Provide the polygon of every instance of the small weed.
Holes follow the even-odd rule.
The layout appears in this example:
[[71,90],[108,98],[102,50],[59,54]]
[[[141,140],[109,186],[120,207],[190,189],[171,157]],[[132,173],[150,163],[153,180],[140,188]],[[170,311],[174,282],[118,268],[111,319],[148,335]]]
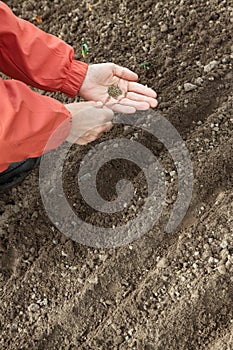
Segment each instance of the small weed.
[[88,46],[85,38],[82,39],[81,48],[81,52],[84,59],[88,54],[89,50],[89,47]]
[[146,61],[144,61],[140,63],[140,66],[148,70],[150,69],[150,63]]

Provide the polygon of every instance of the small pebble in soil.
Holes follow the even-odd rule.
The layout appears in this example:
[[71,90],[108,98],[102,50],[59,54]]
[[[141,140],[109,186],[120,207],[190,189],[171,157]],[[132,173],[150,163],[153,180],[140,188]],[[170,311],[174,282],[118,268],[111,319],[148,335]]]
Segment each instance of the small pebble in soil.
[[162,24],[160,28],[160,31],[163,32],[167,32],[168,30],[168,26],[166,24]]
[[223,275],[226,274],[226,269],[224,265],[219,265],[217,268],[218,272]]
[[218,64],[218,61],[214,60],[212,61],[206,65],[204,67],[204,72],[208,73],[214,69]]
[[189,92],[195,90],[197,87],[197,85],[190,83],[184,83],[184,88],[185,92]]
[[198,85],[202,85],[204,80],[200,77],[199,77],[195,79],[194,83]]
[[162,269],[163,268],[167,267],[167,261],[165,257],[164,257],[160,259],[157,264],[157,267]]
[[222,59],[222,63],[225,64],[229,64],[230,62],[230,58],[229,57],[225,57]]
[[228,244],[228,242],[224,240],[224,241],[221,242],[220,247],[223,249],[227,248]]
[[28,307],[28,311],[30,312],[34,312],[38,311],[40,307],[39,306],[38,304],[34,303],[30,304]]

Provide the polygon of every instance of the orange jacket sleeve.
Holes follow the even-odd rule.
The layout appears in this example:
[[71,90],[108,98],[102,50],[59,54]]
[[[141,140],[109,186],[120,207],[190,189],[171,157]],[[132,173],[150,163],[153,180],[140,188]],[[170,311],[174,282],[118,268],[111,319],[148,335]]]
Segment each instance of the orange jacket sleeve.
[[62,122],[64,126],[54,142],[51,148],[56,148],[65,140],[68,135],[70,127],[70,114],[66,108],[58,101],[52,98],[38,94],[32,91],[24,83],[15,80],[11,81],[5,81],[0,78],[0,94],[1,98],[0,107],[0,172],[5,170],[11,162],[20,161],[29,157],[37,157],[44,153],[44,149],[49,138]]
[[[87,64],[75,60],[73,48],[56,37],[42,31],[30,23],[16,17],[4,3],[0,1],[0,70],[7,75],[17,80],[0,81],[0,172],[6,169],[11,162],[23,160],[28,157],[34,157],[42,154],[46,143],[49,137],[62,122],[70,119],[70,113],[61,103],[51,98],[37,94],[29,89],[23,82],[32,86],[49,91],[60,91],[72,97],[77,94],[87,71]],[[66,137],[69,131],[69,121],[61,138],[54,147],[58,146]]]
[[15,16],[9,8],[4,3],[0,1],[0,70],[7,75],[13,78],[24,82],[30,85],[46,91],[60,91],[73,98],[77,94],[85,76],[88,66],[86,63],[74,60],[74,52],[73,48],[58,38],[54,36],[44,32],[29,22]]

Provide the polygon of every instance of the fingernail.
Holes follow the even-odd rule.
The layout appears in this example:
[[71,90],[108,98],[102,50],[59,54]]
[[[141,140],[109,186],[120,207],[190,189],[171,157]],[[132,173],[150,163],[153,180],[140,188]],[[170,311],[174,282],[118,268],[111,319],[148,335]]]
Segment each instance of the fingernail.
[[104,104],[100,101],[99,101],[95,104],[99,107],[103,105]]

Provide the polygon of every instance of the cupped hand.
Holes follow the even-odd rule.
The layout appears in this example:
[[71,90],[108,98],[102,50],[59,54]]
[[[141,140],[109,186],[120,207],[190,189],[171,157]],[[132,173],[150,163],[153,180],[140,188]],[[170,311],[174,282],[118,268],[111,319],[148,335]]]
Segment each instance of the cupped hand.
[[84,145],[89,143],[101,137],[103,133],[109,131],[112,127],[112,121],[114,114],[112,110],[104,106],[102,102],[83,102],[66,104],[65,106],[71,114],[72,118],[72,122],[69,135],[66,140],[72,143],[76,143],[80,145]]
[[[79,91],[79,95],[86,100],[100,101],[114,112],[125,113],[133,113],[137,110],[145,110],[156,107],[158,103],[156,99],[157,95],[154,90],[136,82],[138,78],[137,74],[128,69],[112,63],[103,63],[99,64],[89,65],[86,76]],[[109,87],[113,85],[118,86],[122,92],[122,94],[115,98],[109,96]]]

